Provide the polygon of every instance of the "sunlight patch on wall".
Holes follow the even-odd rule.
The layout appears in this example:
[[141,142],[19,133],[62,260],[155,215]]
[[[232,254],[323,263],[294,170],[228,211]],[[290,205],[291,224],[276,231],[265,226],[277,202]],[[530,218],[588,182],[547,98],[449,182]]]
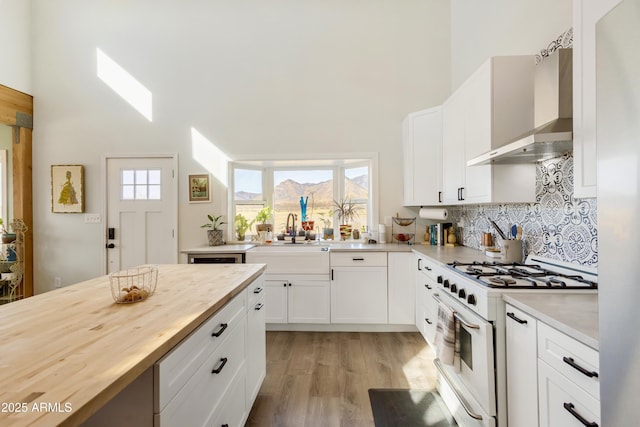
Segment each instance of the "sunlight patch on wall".
[[195,161],[199,163],[217,179],[221,183],[226,187],[228,186],[228,163],[231,159],[213,143],[194,128],[191,128],[192,146],[192,156]]
[[97,47],[97,76],[113,90],[148,120],[152,122],[152,93],[129,73],[100,49]]

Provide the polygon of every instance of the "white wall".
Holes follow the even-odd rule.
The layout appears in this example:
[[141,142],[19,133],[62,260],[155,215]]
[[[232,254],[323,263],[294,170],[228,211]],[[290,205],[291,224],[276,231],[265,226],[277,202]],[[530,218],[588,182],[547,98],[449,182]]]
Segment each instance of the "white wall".
[[[82,215],[50,213],[50,164],[84,164],[87,212],[104,213],[101,156],[106,153],[178,153],[180,173],[179,248],[206,245],[206,235],[200,227],[208,213],[226,213],[226,188],[218,182],[211,204],[187,204],[186,175],[206,171],[203,165],[193,158],[191,132],[192,127],[229,156],[256,154],[378,152],[380,157],[380,218],[394,214],[402,204],[401,120],[409,112],[440,104],[451,91],[449,3],[438,0],[404,0],[400,3],[383,0],[274,0],[198,1],[140,0],[133,2],[106,0],[33,0],[34,162],[34,232],[36,293],[50,289],[56,275],[67,285],[102,273],[104,224],[84,224]],[[96,77],[96,48],[101,49],[153,93],[153,122],[146,120]]]
[[31,0],[0,0],[0,65],[0,84],[28,94],[32,94],[30,46],[30,24]]
[[454,90],[462,83],[490,56],[534,54],[547,47],[549,43],[572,26],[572,0],[486,0],[482,1],[472,0],[451,0],[452,85]]

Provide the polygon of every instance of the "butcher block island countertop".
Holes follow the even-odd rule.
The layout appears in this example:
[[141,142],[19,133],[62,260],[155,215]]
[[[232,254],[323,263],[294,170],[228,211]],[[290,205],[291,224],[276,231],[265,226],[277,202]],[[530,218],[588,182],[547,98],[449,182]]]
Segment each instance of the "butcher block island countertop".
[[37,426],[76,425],[81,423],[103,406],[208,318],[244,289],[265,270],[263,264],[197,265],[159,265],[158,281],[155,293],[147,300],[131,304],[116,304],[112,298],[108,276],[104,276],[5,305],[0,306],[0,414],[0,426]]

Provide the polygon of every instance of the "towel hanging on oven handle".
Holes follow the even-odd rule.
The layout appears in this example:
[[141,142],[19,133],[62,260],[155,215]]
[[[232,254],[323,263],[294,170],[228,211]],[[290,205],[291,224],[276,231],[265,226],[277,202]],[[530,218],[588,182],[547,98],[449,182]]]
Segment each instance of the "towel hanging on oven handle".
[[[480,325],[470,323],[465,320],[458,312],[453,309],[452,309],[455,318],[463,325],[468,328],[473,329],[480,329]],[[440,299],[437,293],[431,296],[439,303],[443,303]]]

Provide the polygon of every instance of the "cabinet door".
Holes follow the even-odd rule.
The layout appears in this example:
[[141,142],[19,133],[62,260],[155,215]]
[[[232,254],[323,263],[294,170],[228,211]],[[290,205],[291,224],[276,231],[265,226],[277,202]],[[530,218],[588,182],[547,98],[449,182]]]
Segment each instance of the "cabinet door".
[[253,301],[248,307],[247,322],[247,345],[246,410],[248,414],[256,398],[266,374],[266,346],[265,323],[266,316],[265,295]]
[[414,256],[411,252],[404,253],[388,252],[388,322],[391,324],[414,324],[415,318],[415,290],[413,270],[413,264]]
[[330,323],[330,285],[328,280],[324,279],[316,280],[293,278],[289,281],[291,285],[288,289],[288,323]]
[[540,427],[583,427],[587,425],[600,425],[600,402],[543,361],[539,359],[538,364],[540,409],[539,415],[540,419]]
[[574,197],[580,198],[591,197],[596,197],[597,172],[596,153],[596,22],[618,4],[622,0],[605,0],[599,1],[573,0],[573,7],[573,123],[574,187]]
[[287,294],[288,280],[265,280],[265,286],[266,292],[265,296],[266,316],[266,323],[287,323],[287,314],[288,310],[287,303]]
[[387,267],[334,267],[331,284],[331,322],[351,324],[368,323],[382,324],[387,323]]
[[409,114],[403,123],[404,195],[404,206],[433,205],[441,203],[442,179],[442,111],[441,106]]
[[443,104],[443,150],[442,154],[443,180],[443,198],[445,204],[458,204],[460,200],[460,190],[464,185],[464,158],[465,129],[464,118],[465,108],[463,91],[459,89],[451,95],[449,99]]
[[467,167],[466,162],[471,159],[491,150],[492,134],[492,74],[491,61],[487,61],[473,75],[464,86],[465,94],[465,102],[464,121],[465,133],[463,166],[465,169],[463,190],[461,190],[461,197],[465,203],[479,203],[491,201],[491,195],[492,165],[487,165]]
[[537,357],[537,320],[534,318],[507,304],[506,309],[506,347],[508,414],[508,424],[521,427],[538,427],[538,410]]

